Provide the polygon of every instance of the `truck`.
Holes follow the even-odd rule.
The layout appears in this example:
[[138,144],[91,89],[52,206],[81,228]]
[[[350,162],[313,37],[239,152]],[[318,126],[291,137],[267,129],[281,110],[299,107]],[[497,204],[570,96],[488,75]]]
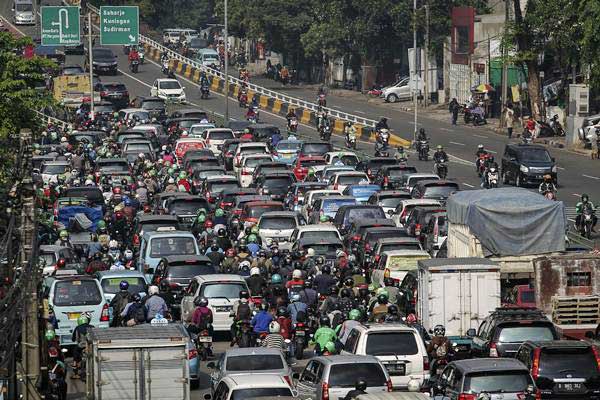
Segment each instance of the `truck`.
[[190,400],[189,380],[190,376],[187,347],[190,339],[182,324],[143,324],[138,326],[100,329],[92,328],[89,333],[86,350],[86,400],[100,399],[120,400],[141,399],[146,400],[157,399]]
[[448,221],[447,256],[451,258],[460,257],[486,257],[500,264],[503,281],[503,293],[518,284],[528,284],[533,277],[534,272],[533,261],[541,256],[562,254],[566,247],[565,237],[566,227],[565,209],[562,202],[549,200],[540,195],[521,188],[506,187],[494,189],[456,192],[447,201]]
[[416,309],[417,317],[427,331],[432,330],[438,324],[443,325],[450,340],[457,344],[457,352],[468,353],[471,347],[471,338],[486,317],[501,304],[500,287],[500,264],[485,258],[438,258],[440,259],[419,260],[418,265]]
[[[68,107],[77,107],[86,101],[90,100],[91,93],[90,80],[89,74],[78,74],[74,75],[63,75],[53,78],[53,98]],[[100,102],[101,100],[99,93],[93,92],[95,102]]]

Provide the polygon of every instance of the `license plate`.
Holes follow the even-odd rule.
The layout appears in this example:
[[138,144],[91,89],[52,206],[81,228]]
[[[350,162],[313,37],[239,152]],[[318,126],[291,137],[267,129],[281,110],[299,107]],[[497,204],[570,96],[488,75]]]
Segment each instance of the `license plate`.
[[81,313],[67,313],[68,319],[71,320],[76,320],[80,317]]
[[286,153],[282,154],[283,156],[283,158],[291,158],[295,155],[291,153]]
[[563,392],[580,392],[585,390],[585,387],[583,383],[576,383],[573,382],[569,383],[557,383],[557,387],[558,391]]
[[405,364],[399,364],[401,363],[397,364],[387,364],[385,365],[387,369],[390,373],[394,373],[396,375],[404,375],[405,373]]
[[296,331],[296,336],[305,336],[305,332],[303,331]]
[[212,341],[212,337],[208,336],[199,336],[198,339],[199,342],[207,343],[211,343]]

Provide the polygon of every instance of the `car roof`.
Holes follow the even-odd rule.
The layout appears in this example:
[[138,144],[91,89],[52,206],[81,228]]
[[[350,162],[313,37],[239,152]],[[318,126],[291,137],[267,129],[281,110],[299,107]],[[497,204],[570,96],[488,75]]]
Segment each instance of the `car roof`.
[[70,163],[69,161],[61,160],[63,161],[60,160],[56,161],[45,161],[44,160],[43,165],[70,165]]
[[335,226],[328,224],[306,224],[308,225],[297,226],[298,232],[309,231],[338,231],[338,230]]
[[584,341],[568,340],[549,340],[541,341],[534,340],[525,342],[522,344],[546,349],[559,348],[561,349],[566,348],[586,348],[592,346],[592,344],[588,342]]
[[256,347],[250,347],[246,348],[234,348],[228,349],[225,353],[225,357],[239,356],[250,355],[282,355],[281,351],[277,349],[272,348]]
[[164,214],[143,214],[137,217],[140,224],[141,223],[160,221],[171,222],[178,222],[178,218],[174,215]]
[[433,186],[458,186],[460,185],[456,182],[445,180],[440,179],[438,180],[423,180],[418,182],[416,186],[426,186],[424,187]]
[[194,278],[206,282],[217,282],[221,281],[242,282],[246,282],[244,278],[239,275],[235,274],[212,274],[208,275],[199,275]]
[[536,144],[513,143],[508,143],[507,146],[517,151],[521,151],[529,149],[539,149],[548,150],[544,146]]
[[382,252],[382,255],[387,255],[388,257],[400,255],[421,255],[421,254],[430,256],[428,252],[424,250],[390,250]]
[[364,363],[375,363],[379,364],[379,361],[376,357],[368,355],[333,355],[331,356],[320,356],[312,358],[312,360],[318,361],[323,364],[333,365],[334,364],[341,364]]
[[407,174],[407,178],[416,177],[429,177],[438,176],[437,174],[433,173],[409,173],[411,174]]
[[239,375],[235,374],[229,375],[223,378],[223,381],[230,381],[234,387],[231,389],[238,389],[259,387],[290,388],[289,384],[284,379],[280,374],[262,374],[264,373],[257,374],[251,373],[253,374],[243,374]]
[[127,270],[123,270],[113,271],[108,270],[104,271],[100,271],[96,272],[97,276],[101,279],[105,278],[120,277],[137,277],[144,278],[145,280],[145,275],[142,273],[138,271]]
[[238,146],[238,148],[251,147],[259,147],[257,146],[267,147],[267,144],[262,142],[241,142]]
[[311,238],[301,238],[297,243],[302,246],[309,245],[314,244],[312,245],[327,244],[338,244],[343,245],[343,244],[339,239],[329,238],[325,239]]
[[412,332],[418,335],[418,331],[414,328],[407,325],[403,323],[375,323],[371,324],[367,323],[368,324],[361,324],[352,328],[355,329],[364,330],[368,332],[389,331],[403,331]]
[[528,371],[527,367],[519,361],[513,358],[478,358],[474,359],[467,359],[454,361],[450,364],[453,364],[464,373],[476,373],[483,372],[509,370],[515,370]]
[[53,252],[60,251],[63,249],[70,249],[69,247],[56,245],[40,245],[39,248],[40,251],[45,252]]
[[212,263],[210,259],[206,256],[204,255],[172,255],[163,257],[170,265],[172,263],[189,262]]
[[266,212],[262,214],[260,218],[271,217],[289,217],[296,218],[298,217],[298,213],[294,211],[269,211],[271,212]]
[[418,239],[414,237],[394,237],[392,238],[381,238],[377,239],[376,243],[386,244],[391,243],[419,243]]
[[405,199],[400,202],[405,206],[408,205],[417,205],[421,204],[424,206],[432,205],[441,206],[441,202],[437,200],[431,199]]
[[168,81],[174,82],[172,81],[178,82],[178,80],[177,79],[165,78],[157,78],[156,80],[160,82],[170,82]]
[[162,231],[148,232],[144,233],[144,237],[146,237],[149,239],[159,237],[190,237],[195,239],[195,237],[191,232],[187,231],[184,231],[177,230],[173,231]]
[[399,195],[410,195],[409,191],[407,190],[397,189],[399,190],[385,190],[377,192],[377,197],[380,198],[385,196],[389,196],[393,197]]

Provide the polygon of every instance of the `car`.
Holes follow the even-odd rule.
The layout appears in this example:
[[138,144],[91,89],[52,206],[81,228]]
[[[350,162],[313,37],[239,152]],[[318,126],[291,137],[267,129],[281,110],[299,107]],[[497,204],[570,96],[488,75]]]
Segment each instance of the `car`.
[[290,211],[275,211],[273,212],[267,212],[262,214],[259,219],[257,225],[259,228],[259,235],[263,245],[271,246],[274,241],[278,242],[278,247],[282,250],[288,250],[291,248],[292,244],[290,240],[292,234],[297,227],[304,224],[304,222],[296,212]]
[[169,227],[175,230],[179,228],[179,223],[176,215],[143,214],[138,214],[133,221],[133,228],[131,232],[133,235],[131,239],[134,251],[139,249],[141,237],[148,232],[154,232],[161,228]]
[[264,152],[259,154],[250,154],[242,157],[240,164],[237,170],[238,181],[239,180],[242,187],[250,187],[252,181],[252,177],[254,170],[260,163],[265,162],[273,162],[273,156]]
[[262,374],[255,374],[230,375],[223,378],[216,386],[213,396],[206,395],[204,399],[227,400],[255,399],[259,398],[268,399],[274,399],[294,397],[291,385],[282,377],[278,374]]
[[70,76],[71,75],[79,75],[86,74],[86,72],[84,68],[79,65],[65,65],[61,67],[60,71],[60,75]]
[[202,137],[205,141],[209,149],[216,155],[220,155],[221,151],[221,147],[225,142],[226,140],[230,140],[235,138],[234,134],[232,130],[227,128],[211,128],[203,131]]
[[13,15],[13,21],[15,25],[26,25],[31,24],[35,25],[36,19],[35,10],[33,0],[13,0],[12,10],[14,14]]
[[[92,67],[93,71],[99,74],[101,73],[105,73],[113,75],[117,75],[118,71],[118,63],[117,57],[112,50],[113,49],[102,47],[92,47]],[[89,71],[89,57],[85,57],[85,69]]]
[[310,213],[317,198],[321,197],[334,196],[340,196],[342,192],[335,190],[327,189],[328,184],[325,184],[325,187],[321,189],[320,188],[307,191],[305,195],[305,199],[301,207],[300,211],[302,216],[307,220],[309,219]]
[[[257,165],[252,174],[252,180],[257,181],[260,176],[263,175],[280,172],[290,172],[290,166],[286,164],[280,162],[274,161],[270,162],[265,160],[265,162],[261,162]],[[287,190],[286,193],[287,196]]]
[[[102,101],[94,103],[94,111],[95,115],[107,118],[111,118],[116,110],[114,104],[109,101],[100,100]],[[82,110],[86,110],[87,106],[84,106],[90,103],[84,103],[81,108]]]
[[325,224],[307,224],[309,225],[298,226],[292,233],[290,238],[290,242],[295,242],[301,239],[309,238],[314,239],[322,240],[335,239],[341,240],[343,239],[338,230],[333,225]]
[[404,190],[383,190],[377,192],[370,196],[366,203],[381,206],[386,214],[391,215],[398,205],[403,200],[411,199],[410,193]]
[[310,155],[298,155],[295,162],[294,173],[298,181],[303,181],[309,173],[309,169],[318,165],[325,165],[325,161],[324,157],[320,156]]
[[[241,212],[239,215],[239,220],[244,228],[248,226],[254,225],[264,213],[274,211],[284,211],[283,207],[283,203],[275,201],[267,200],[252,200],[243,204]],[[268,198],[270,199],[270,195]]]
[[531,398],[535,396],[535,387],[531,376],[528,370],[520,361],[510,358],[499,358],[495,359],[469,359],[450,362],[442,372],[431,391],[432,397],[442,396],[450,400],[476,400],[483,395],[495,400],[505,399],[512,400]]
[[380,258],[377,264],[371,274],[371,281],[377,283],[383,287],[384,285],[384,279],[388,277],[392,278],[396,284],[400,284],[408,272],[417,269],[418,260],[429,259],[432,257],[425,251],[421,250],[393,250],[389,251],[386,251],[380,254]]
[[425,230],[425,236],[423,242],[423,247],[434,257],[448,237],[448,227],[447,212],[439,212],[431,215],[428,225]]
[[289,188],[288,192],[284,201],[285,206],[293,211],[300,211],[304,203],[305,196],[308,191],[319,189],[323,189],[327,187],[327,184],[322,182],[296,182]]
[[126,122],[134,119],[140,122],[145,123],[149,123],[151,120],[151,116],[149,111],[144,109],[138,108],[127,108],[119,110],[118,115],[118,119],[123,122]]
[[551,176],[555,185],[557,185],[557,169],[556,162],[545,147],[541,145],[525,144],[507,144],[504,151],[501,162],[501,177],[502,183],[507,184],[512,181],[518,187],[524,186],[530,184],[538,184],[543,180],[543,176],[547,174]]
[[500,307],[486,317],[479,327],[477,333],[473,338],[472,353],[473,357],[515,357],[520,345],[528,340],[558,340],[559,336],[553,323],[546,317],[542,311],[534,308]]
[[377,240],[383,238],[390,238],[407,237],[406,231],[402,228],[386,226],[380,227],[371,227],[364,230],[358,243],[357,262],[362,265],[370,262],[373,254],[372,251]]
[[256,124],[251,124],[248,128],[249,132],[253,137],[253,141],[260,142],[264,142],[271,143],[271,137],[276,134],[280,134],[279,128],[273,125],[269,124],[258,123]]
[[225,210],[229,210],[234,206],[235,202],[235,198],[239,196],[250,195],[256,195],[258,191],[254,188],[233,188],[231,189],[224,189],[219,195],[217,200],[216,207]]
[[272,161],[272,156],[267,144],[260,142],[242,142],[237,145],[234,155],[233,154],[234,160],[233,165],[234,171],[238,172],[238,171],[241,166],[241,162],[243,157],[251,154],[268,154]]
[[515,357],[519,361],[525,365],[531,374],[537,390],[537,397],[544,399],[554,399],[569,398],[574,395],[578,398],[587,399],[596,398],[600,392],[600,369],[598,349],[590,343],[583,341],[566,340],[544,341],[525,341],[520,347]]
[[196,195],[188,195],[186,196],[178,196],[169,198],[166,203],[166,209],[168,214],[175,215],[177,216],[181,227],[189,228],[193,223],[199,209],[203,208],[208,211],[212,208],[207,199]]
[[76,255],[72,248],[55,245],[41,245],[39,248],[39,257],[43,264],[42,276],[49,276],[55,273],[54,272],[60,268],[65,268],[76,260]]
[[224,190],[233,190],[241,188],[240,184],[237,178],[231,175],[217,175],[208,177],[204,180],[200,189],[200,193],[206,198],[208,202],[212,204],[216,203],[218,198],[223,191]]
[[308,237],[296,241],[292,246],[292,252],[299,251],[305,251],[309,248],[313,248],[316,256],[323,256],[325,259],[325,264],[333,267],[336,260],[338,251],[343,251],[344,246],[341,240],[332,238],[322,239],[323,238]]
[[215,124],[211,123],[196,123],[191,126],[188,130],[188,136],[190,137],[201,138],[203,137],[203,133],[208,129],[216,128]]
[[143,153],[147,155],[149,154],[151,160],[155,159],[154,147],[151,141],[146,139],[133,139],[123,141],[121,148],[122,148],[122,154],[131,153]]
[[[205,149],[192,148],[184,153],[183,160],[184,169],[189,171],[190,170],[194,172],[198,171],[198,175],[199,179],[203,180],[207,177],[216,173],[213,172],[219,170],[219,175],[225,175],[226,173],[220,164],[219,159],[213,155],[204,153],[204,151],[210,152],[209,150]],[[212,171],[212,173],[207,173],[207,171]],[[205,174],[201,174],[204,170]]]
[[407,390],[409,381],[414,380],[421,385],[429,379],[429,359],[424,341],[416,329],[403,324],[386,323],[382,324],[357,325],[351,330],[340,354],[369,355],[377,357],[388,371],[394,390]]
[[372,195],[380,191],[381,187],[375,184],[366,184],[357,184],[349,185],[342,191],[343,195],[347,195],[356,198],[357,202],[360,203],[365,204]]
[[342,205],[337,211],[334,218],[333,223],[338,229],[342,235],[346,234],[348,229],[354,221],[373,219],[386,219],[386,216],[382,208],[383,207],[372,205],[361,205],[357,204],[355,205]]
[[158,97],[168,102],[177,103],[186,103],[186,95],[184,90],[185,88],[176,79],[160,78],[155,80],[153,84],[150,92],[151,96]]
[[276,145],[273,150],[273,156],[276,161],[281,162],[287,164],[294,164],[303,142],[296,140],[281,140]]
[[424,234],[426,226],[428,225],[430,219],[433,214],[446,211],[443,207],[439,206],[418,206],[413,208],[408,216],[404,225],[408,236],[415,237],[420,239],[422,234]]
[[344,195],[339,195],[335,196],[324,196],[316,198],[310,208],[309,218],[308,220],[310,224],[318,224],[322,215],[327,216],[330,220],[334,218],[338,209],[345,205],[353,205],[358,204],[355,197]]
[[259,193],[263,195],[268,195],[273,199],[271,200],[283,201],[289,188],[296,180],[294,174],[290,172],[273,172],[275,173],[262,174],[250,185],[259,189]]
[[147,293],[147,282],[145,276],[141,273],[137,271],[125,270],[119,271],[97,271],[94,276],[99,282],[103,292],[104,297],[109,304],[117,293],[120,291],[120,283],[125,280],[129,285],[128,292],[133,295],[137,293],[143,298]]
[[146,274],[147,281],[151,281],[154,274],[154,270],[162,258],[168,256],[185,256],[200,255],[200,251],[195,236],[190,232],[160,228],[153,232],[145,232],[142,236],[138,258],[138,270]]
[[384,190],[388,190],[403,189],[403,176],[410,174],[417,173],[416,167],[401,164],[399,165],[385,165],[381,167],[374,179],[374,183],[379,184]]
[[380,238],[376,240],[373,249],[372,253],[374,256],[374,260],[376,264],[378,262],[381,254],[386,251],[401,250],[424,250],[421,244],[416,238],[404,237],[395,237],[391,238]]
[[137,96],[134,101],[134,106],[148,113],[150,118],[156,118],[161,121],[166,118],[166,103],[165,99],[160,97],[154,96]]
[[330,165],[334,165],[341,164],[355,168],[360,163],[360,159],[354,152],[344,151],[333,151],[327,153],[324,155],[326,163]]
[[429,173],[412,173],[408,174],[403,174],[401,182],[399,184],[402,188],[410,192],[418,182],[425,180],[438,180],[440,179],[437,174]]
[[356,220],[351,223],[345,234],[345,243],[347,247],[351,247],[356,244],[357,245],[366,230],[373,227],[395,227],[394,223],[388,219],[372,219]]
[[65,188],[61,193],[61,197],[81,197],[85,198],[88,203],[93,206],[104,206],[104,197],[102,191],[97,187],[83,186],[81,187],[73,187]]
[[377,175],[380,169],[385,166],[394,166],[398,165],[398,161],[394,158],[390,157],[374,157],[363,160],[356,167],[357,171],[364,171],[368,175],[370,179],[374,179]]
[[181,317],[182,321],[190,321],[195,310],[194,299],[199,296],[208,299],[209,303],[208,308],[213,312],[213,330],[220,332],[229,332],[234,319],[230,315],[234,304],[239,298],[240,291],[249,291],[248,287],[244,278],[236,274],[210,274],[208,275],[199,275],[192,278],[188,286],[183,292],[183,297],[181,301]]
[[299,156],[324,156],[325,154],[334,150],[332,144],[327,142],[304,142],[301,147],[299,154]]
[[220,380],[224,377],[229,376],[267,374],[277,374],[284,378],[288,383],[292,383],[292,370],[281,351],[277,349],[267,348],[234,348],[226,351],[221,354],[216,362],[208,362],[207,367],[212,370],[211,374],[211,382],[214,389]]
[[239,144],[244,142],[249,143],[250,141],[246,139],[237,138],[235,139],[225,140],[221,148],[221,153],[220,155],[221,163],[225,168],[228,172],[234,170],[234,156],[236,152],[237,148]]
[[128,90],[125,84],[116,82],[99,82],[95,87],[95,91],[98,91],[102,100],[112,103],[115,107],[120,108],[124,108],[128,106],[130,99]]
[[203,110],[195,108],[185,108],[183,109],[174,110],[170,115],[170,119],[183,119],[187,118],[202,119],[208,119],[207,112]]
[[321,168],[317,168],[318,166],[312,167],[315,171],[315,177],[321,182],[327,183],[331,177],[335,174],[339,172],[355,172],[354,167],[348,166],[326,165]]
[[444,180],[423,180],[416,184],[411,191],[411,196],[416,199],[432,199],[437,200],[444,204],[448,198],[454,193],[460,190],[459,184],[455,182]]
[[95,172],[97,177],[99,177],[103,175],[116,174],[120,173],[130,175],[131,173],[129,164],[126,158],[100,158],[96,160]]
[[68,143],[74,146],[81,144],[90,144],[95,147],[100,145],[102,140],[106,138],[106,133],[102,131],[73,131],[68,138]]
[[411,85],[410,78],[408,77],[404,77],[394,84],[390,86],[383,88],[380,95],[386,102],[394,103],[400,100],[404,100],[411,99],[413,95],[413,90],[414,84]]
[[57,319],[58,327],[55,331],[61,346],[70,346],[78,344],[72,340],[72,335],[73,331],[77,325],[77,320],[83,313],[87,313],[91,316],[90,324],[98,328],[108,328],[109,324],[109,305],[102,293],[102,289],[98,280],[90,276],[78,275],[71,275],[67,276],[56,276],[50,285],[48,292],[48,304],[52,308]]
[[348,185],[361,184],[366,184],[370,183],[369,178],[366,173],[357,171],[344,171],[340,172],[336,172],[333,176],[331,176],[328,182],[329,188],[334,190],[338,190],[342,192]]
[[442,208],[442,204],[438,200],[422,199],[408,199],[400,201],[396,208],[391,214],[392,219],[397,227],[405,227],[406,221],[412,209],[418,206],[434,206]]
[[46,185],[50,183],[56,183],[59,175],[64,174],[71,169],[71,165],[69,161],[47,161],[42,163],[41,168],[41,177],[43,181]]
[[373,356],[347,355],[334,355],[332,356],[321,356],[310,359],[300,375],[295,374],[297,381],[296,388],[300,397],[318,400],[336,399],[341,400],[353,389],[358,379],[364,379],[367,384],[366,393],[380,393],[391,392],[393,388],[390,376],[380,360]]

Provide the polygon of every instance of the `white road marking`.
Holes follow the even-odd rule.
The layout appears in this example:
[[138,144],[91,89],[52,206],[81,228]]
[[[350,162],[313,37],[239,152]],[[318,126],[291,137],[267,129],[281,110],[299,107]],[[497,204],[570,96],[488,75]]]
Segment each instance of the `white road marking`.
[[450,141],[449,143],[462,146],[465,146],[465,144],[457,142]]
[[561,170],[565,170],[566,169],[562,167],[558,167],[557,165],[557,169]]
[[476,187],[465,182],[463,182],[463,186],[464,185],[468,187],[473,188]]
[[475,134],[472,135],[480,138],[485,138],[487,139],[488,137],[483,135]]
[[487,150],[487,152],[495,154],[497,154],[497,152],[495,152],[497,151]]
[[23,36],[26,36],[24,32],[19,29],[14,25],[6,18],[2,16],[0,16],[0,20],[1,19],[7,24],[11,27],[17,32]]
[[591,176],[589,175],[583,174],[582,176],[592,179],[596,180],[600,180],[600,177]]
[[354,110],[355,113],[364,114],[366,114],[366,112],[358,110]]
[[440,128],[441,131],[452,132],[454,132],[454,130],[447,128]]
[[575,193],[572,194],[572,195],[577,197],[581,197],[581,194]]

